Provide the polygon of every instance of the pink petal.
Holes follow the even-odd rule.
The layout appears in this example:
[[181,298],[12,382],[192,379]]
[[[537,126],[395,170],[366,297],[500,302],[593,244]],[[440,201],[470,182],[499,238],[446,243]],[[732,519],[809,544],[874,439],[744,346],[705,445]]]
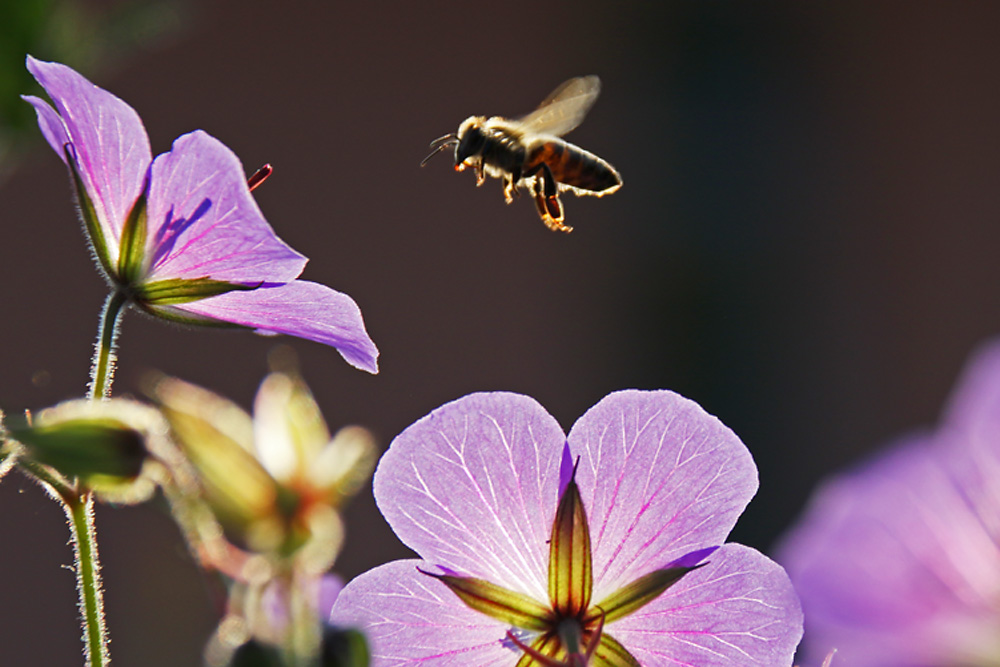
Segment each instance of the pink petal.
[[92,83],[69,67],[58,63],[39,61],[28,55],[26,65],[51,98],[65,128],[65,138],[60,135],[51,116],[40,110],[40,105],[29,99],[39,113],[42,132],[57,153],[65,161],[62,144],[66,137],[72,143],[77,157],[78,169],[109,243],[118,241],[125,218],[142,191],[151,156],[148,138],[138,114],[122,100]]
[[709,557],[709,564],[688,574],[654,601],[634,613],[607,626],[604,630],[624,645],[642,665],[712,666],[743,667],[750,665],[774,667],[791,665],[795,649],[802,635],[803,614],[786,572],[777,564],[755,550],[736,544],[726,544]]
[[447,404],[410,426],[393,441],[375,473],[374,492],[380,509],[398,537],[428,561],[529,595],[540,601],[547,601],[548,540],[558,499],[559,471],[565,436],[558,424],[537,402],[526,396],[501,392],[473,394]]
[[955,390],[949,400],[941,430],[960,430],[971,442],[973,447],[985,447],[1000,455],[1000,449],[996,435],[1000,430],[1000,341],[994,340],[975,351],[967,363]]
[[968,502],[967,490],[976,484],[963,476],[983,474],[939,441],[923,438],[907,441],[851,473],[833,479],[818,490],[802,519],[779,553],[798,589],[809,620],[809,645],[817,658],[835,646],[844,664],[861,666],[960,663],[961,651],[996,650],[997,602],[1000,597],[1000,546]]
[[360,309],[348,295],[333,290],[323,285],[306,281],[294,281],[283,285],[263,287],[250,291],[235,291],[188,303],[162,308],[183,315],[192,315],[236,324],[256,329],[258,333],[291,335],[335,347],[349,364],[376,374],[378,351],[365,329]]
[[660,568],[691,551],[722,544],[757,488],[756,468],[748,450],[733,432],[693,402],[672,392],[628,390],[610,394],[579,419],[570,431],[569,442],[572,455],[581,457],[577,477],[590,523],[594,570],[594,599],[599,599],[648,572]]
[[288,283],[300,274],[307,260],[282,241],[267,222],[249,191],[244,170],[237,156],[218,140],[200,130],[176,138],[170,152],[157,157],[152,166],[148,203],[148,246],[153,257],[148,280],[179,278],[194,279],[204,277],[231,282],[254,283]]
[[425,665],[429,667],[513,667],[518,658],[518,652],[505,646],[505,635],[508,628],[499,622],[469,608],[444,585],[418,571],[417,567],[428,568],[427,564],[418,560],[401,560],[382,565],[357,577],[342,590],[334,605],[330,620],[333,625],[346,628],[355,627],[363,629],[371,649],[372,667],[410,667],[414,665]]
[[34,107],[40,129],[46,140],[63,162],[67,161],[65,149],[66,144],[71,141],[62,120],[49,103],[35,96],[22,95],[22,99],[28,102]]

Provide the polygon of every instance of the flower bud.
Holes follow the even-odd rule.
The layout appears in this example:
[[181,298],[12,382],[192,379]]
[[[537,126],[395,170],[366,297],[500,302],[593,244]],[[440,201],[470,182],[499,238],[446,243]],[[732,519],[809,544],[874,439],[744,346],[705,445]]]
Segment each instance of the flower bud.
[[9,426],[10,436],[24,446],[23,457],[52,468],[67,478],[76,479],[87,488],[96,491],[108,500],[131,503],[147,499],[153,490],[153,482],[141,476],[150,457],[150,439],[164,436],[166,427],[156,411],[149,407],[123,398],[108,401],[73,400],[41,411],[30,424],[26,419],[22,424]]

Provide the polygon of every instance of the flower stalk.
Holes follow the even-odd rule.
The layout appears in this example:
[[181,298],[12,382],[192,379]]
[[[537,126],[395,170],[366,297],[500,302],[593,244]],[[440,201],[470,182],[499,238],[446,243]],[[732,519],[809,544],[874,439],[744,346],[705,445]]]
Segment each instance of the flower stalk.
[[107,400],[110,396],[117,358],[117,342],[122,314],[127,303],[127,297],[122,291],[115,289],[106,299],[102,313],[91,371],[91,380],[87,397],[93,400]]
[[91,493],[84,493],[77,497],[69,496],[64,498],[64,505],[69,521],[75,554],[74,567],[77,577],[79,596],[79,604],[82,618],[86,663],[87,667],[104,667],[110,663],[103,603],[103,589],[101,581],[95,526],[93,520],[93,502]]

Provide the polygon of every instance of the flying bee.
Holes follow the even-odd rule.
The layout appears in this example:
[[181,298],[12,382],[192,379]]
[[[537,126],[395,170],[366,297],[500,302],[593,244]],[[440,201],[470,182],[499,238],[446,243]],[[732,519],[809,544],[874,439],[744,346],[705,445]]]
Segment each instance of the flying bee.
[[529,115],[513,120],[500,117],[471,116],[462,123],[456,132],[445,135],[431,142],[432,151],[421,163],[422,167],[436,154],[454,145],[455,171],[461,171],[468,167],[475,169],[478,185],[482,185],[487,175],[502,180],[505,202],[510,204],[522,185],[529,188],[542,221],[550,230],[568,232],[573,228],[564,224],[564,215],[558,192],[568,191],[578,196],[602,196],[613,193],[621,187],[622,179],[614,167],[598,156],[560,138],[578,126],[596,100],[600,91],[600,80],[595,75],[570,79],[558,87]]

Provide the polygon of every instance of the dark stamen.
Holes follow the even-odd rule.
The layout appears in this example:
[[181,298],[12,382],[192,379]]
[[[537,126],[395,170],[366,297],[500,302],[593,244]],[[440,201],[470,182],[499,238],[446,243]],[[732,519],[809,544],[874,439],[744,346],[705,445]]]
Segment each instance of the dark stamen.
[[251,192],[259,186],[270,176],[273,171],[273,169],[270,164],[266,164],[261,167],[252,175],[248,178],[248,187]]

